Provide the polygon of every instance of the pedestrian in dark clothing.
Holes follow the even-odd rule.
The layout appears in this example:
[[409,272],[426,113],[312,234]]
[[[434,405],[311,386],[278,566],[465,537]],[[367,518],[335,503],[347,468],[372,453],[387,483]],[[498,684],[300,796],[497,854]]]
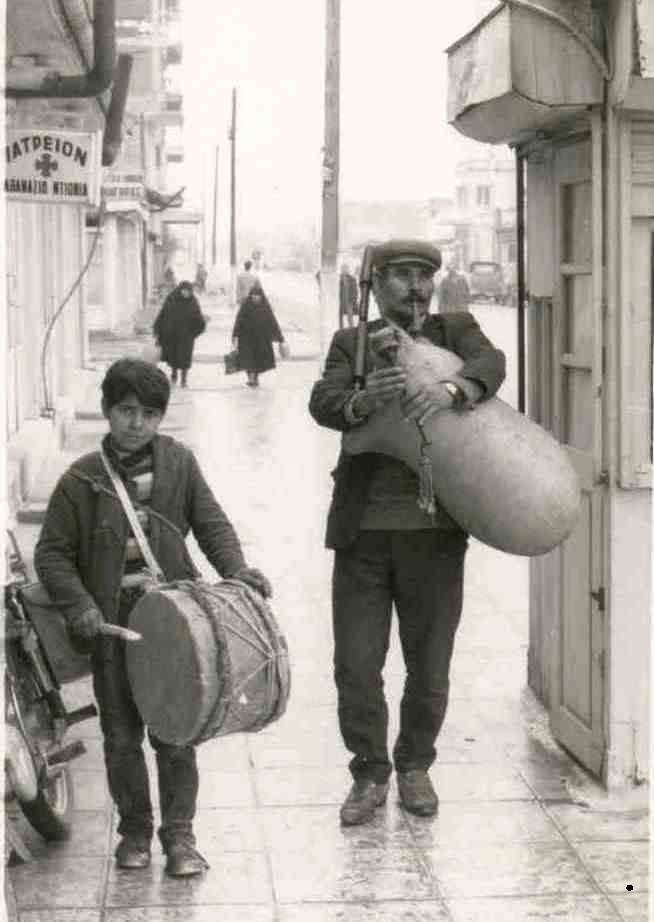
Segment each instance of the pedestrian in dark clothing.
[[258,280],[250,290],[240,307],[236,317],[232,334],[233,347],[238,350],[239,367],[247,372],[247,386],[258,387],[258,375],[275,367],[275,358],[272,343],[276,342],[282,345],[285,341],[282,333],[269,302]]
[[206,284],[208,276],[207,270],[203,263],[197,263],[196,274],[194,283],[199,293],[204,293],[206,289]]
[[470,299],[470,292],[468,284],[464,276],[456,270],[455,266],[449,265],[446,276],[442,280],[438,292],[438,304],[439,312],[443,313],[455,311],[464,311],[468,310]]
[[[464,559],[468,536],[438,504],[433,518],[418,505],[419,479],[406,464],[389,456],[371,452],[353,455],[342,452],[334,476],[334,493],[328,518],[326,544],[335,551],[332,590],[335,677],[340,728],[346,747],[354,754],[349,767],[355,781],[341,809],[341,823],[349,825],[367,822],[386,798],[392,766],[387,749],[388,709],[383,690],[382,672],[388,648],[392,606],[396,609],[407,677],[400,709],[400,729],[393,752],[400,801],[406,810],[424,816],[435,814],[439,803],[427,772],[437,755],[434,745],[445,716],[449,686],[449,666],[462,607]],[[367,354],[364,388],[354,389],[357,330],[347,329],[336,332],[327,355],[323,377],[313,385],[309,410],[319,425],[345,432],[361,424],[390,400],[401,399],[404,417],[419,421],[425,414],[451,408],[463,411],[497,392],[505,373],[505,356],[489,342],[469,312],[428,315],[434,288],[433,276],[440,266],[440,251],[421,241],[390,241],[374,249],[372,289],[382,317],[368,325],[372,333],[389,322],[459,355],[465,361],[460,371],[445,381],[435,380],[416,394],[405,396],[406,372],[398,366],[373,367],[372,354]]]
[[346,317],[349,328],[353,326],[353,319],[358,311],[358,285],[347,264],[343,263],[341,267],[339,282],[339,329],[344,328]]
[[162,349],[161,360],[171,366],[171,381],[176,383],[179,369],[181,372],[181,387],[187,387],[187,375],[192,363],[194,340],[206,329],[206,322],[194,293],[192,283],[183,280],[167,297],[154,323],[153,330],[156,339]]
[[[148,774],[142,746],[145,729],[130,690],[123,640],[102,633],[103,622],[125,625],[131,609],[153,579],[98,450],[79,458],[61,477],[50,499],[34,556],[36,571],[56,606],[64,613],[74,645],[91,654],[94,693],[98,704],[109,790],[118,810],[120,840],[115,853],[119,868],[136,869],[148,867],[154,826]],[[154,365],[137,359],[122,359],[111,365],[102,383],[102,408],[110,429],[101,446],[109,463],[124,483],[155,558],[167,581],[197,579],[199,575],[184,541],[191,530],[205,556],[221,577],[236,577],[264,595],[270,595],[270,584],[260,571],[247,567],[238,537],[203,476],[192,452],[184,444],[157,432],[169,400],[170,386],[165,374]],[[199,780],[194,746],[167,744],[148,733],[157,761],[161,823],[158,834],[167,859],[166,873],[178,877],[201,873],[209,865],[196,850],[193,827]]]

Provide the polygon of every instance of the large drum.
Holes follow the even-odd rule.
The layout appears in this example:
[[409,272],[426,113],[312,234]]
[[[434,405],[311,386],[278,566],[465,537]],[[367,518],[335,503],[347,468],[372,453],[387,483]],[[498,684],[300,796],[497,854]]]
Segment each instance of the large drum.
[[142,597],[130,612],[129,627],[142,635],[142,641],[127,644],[126,651],[129,680],[138,710],[151,732],[162,741],[177,745],[194,744],[229,733],[259,730],[280,717],[285,711],[290,689],[290,673],[287,646],[270,609],[262,596],[240,581],[227,579],[215,585],[200,581],[180,581],[157,586]]
[[[426,420],[423,427],[428,443],[426,450],[433,478],[434,491],[440,503],[462,528],[486,544],[516,555],[535,556],[549,552],[570,534],[579,514],[581,499],[577,476],[563,448],[550,433],[496,396],[477,405],[474,410],[458,412],[451,410],[437,412]],[[402,330],[392,327],[370,336],[371,347],[404,368],[407,375],[407,393],[413,393],[436,381],[448,379],[462,367],[464,361],[458,356],[425,340],[414,340]],[[343,447],[348,453],[376,452],[393,456],[419,473],[421,468],[421,438],[417,425],[404,421],[399,400],[394,400],[372,415],[366,423],[343,434]]]

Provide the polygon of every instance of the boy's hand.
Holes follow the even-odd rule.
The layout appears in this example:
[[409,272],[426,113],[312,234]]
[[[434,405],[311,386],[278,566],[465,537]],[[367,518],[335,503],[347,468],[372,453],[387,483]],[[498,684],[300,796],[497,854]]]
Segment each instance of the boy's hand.
[[259,569],[248,567],[243,567],[234,574],[233,578],[244,582],[253,589],[258,592],[266,598],[272,597],[272,587],[269,581]]
[[102,615],[97,609],[91,608],[79,614],[75,615],[70,619],[69,626],[72,633],[80,639],[89,641],[94,639],[99,636],[101,626],[104,622]]

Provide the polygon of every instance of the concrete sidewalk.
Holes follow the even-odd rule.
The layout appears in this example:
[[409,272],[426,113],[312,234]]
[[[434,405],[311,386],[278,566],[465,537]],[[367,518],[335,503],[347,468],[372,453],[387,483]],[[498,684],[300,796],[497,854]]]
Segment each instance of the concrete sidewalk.
[[[528,563],[473,542],[467,558],[464,612],[454,656],[450,706],[432,775],[442,803],[437,819],[417,819],[400,810],[394,789],[372,825],[340,829],[337,811],[349,787],[348,756],[339,738],[331,665],[332,650],[329,591],[331,556],[321,545],[338,437],[313,425],[306,412],[307,395],[318,366],[310,361],[284,364],[263,378],[259,390],[246,389],[240,376],[227,377],[209,364],[194,366],[190,387],[173,411],[185,422],[178,435],[194,449],[211,484],[240,534],[248,560],[268,573],[276,590],[272,605],[289,643],[294,682],[288,712],[279,722],[258,734],[233,736],[205,743],[198,749],[202,777],[197,824],[198,844],[212,866],[204,877],[180,882],[164,877],[162,856],[155,846],[153,866],[145,872],[121,872],[114,867],[115,819],[106,789],[98,721],[87,721],[70,732],[85,739],[88,753],[73,764],[76,801],[75,833],[68,843],[47,845],[22,825],[36,859],[9,868],[7,904],[19,922],[338,922],[519,922],[560,919],[570,922],[644,922],[648,917],[648,823],[646,786],[609,797],[551,738],[545,712],[526,687]],[[390,740],[395,732],[404,670],[395,632],[385,675],[391,714]],[[91,698],[88,682],[66,687],[68,699],[83,704]],[[33,545],[38,526],[21,525],[18,538],[27,550]]]

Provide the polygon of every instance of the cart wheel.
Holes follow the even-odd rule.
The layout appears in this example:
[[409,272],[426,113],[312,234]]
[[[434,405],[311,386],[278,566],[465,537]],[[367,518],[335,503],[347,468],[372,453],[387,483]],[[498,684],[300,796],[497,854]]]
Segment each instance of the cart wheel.
[[20,803],[21,809],[25,816],[33,827],[48,841],[61,841],[70,837],[72,828],[73,794],[73,787],[72,778],[68,766],[64,766],[60,773],[53,777],[45,788],[41,788],[36,798],[32,801]]

